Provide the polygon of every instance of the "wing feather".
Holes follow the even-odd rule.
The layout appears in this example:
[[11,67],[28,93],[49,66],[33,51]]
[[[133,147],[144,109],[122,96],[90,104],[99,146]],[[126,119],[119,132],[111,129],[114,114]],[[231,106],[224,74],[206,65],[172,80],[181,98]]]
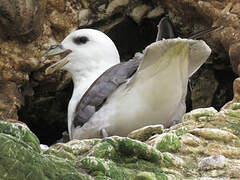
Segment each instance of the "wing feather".
[[75,111],[75,115],[73,121],[74,127],[81,126],[89,120],[95,112],[99,110],[104,103],[108,96],[123,83],[127,81],[136,71],[140,63],[141,59],[142,56],[138,54],[138,56],[136,56],[131,60],[124,62],[118,64],[110,68],[101,75],[89,88],[83,96],[77,106]]

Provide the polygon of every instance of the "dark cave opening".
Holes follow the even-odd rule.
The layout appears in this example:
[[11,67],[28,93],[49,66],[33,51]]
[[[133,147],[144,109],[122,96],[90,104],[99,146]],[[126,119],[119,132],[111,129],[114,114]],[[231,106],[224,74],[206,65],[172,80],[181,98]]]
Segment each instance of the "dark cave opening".
[[228,102],[232,100],[234,94],[233,93],[233,84],[234,80],[239,76],[233,72],[231,68],[227,68],[229,69],[221,70],[216,70],[215,73],[215,77],[216,79],[219,83],[219,85],[215,93],[212,103],[213,107],[219,110]]
[[55,143],[62,138],[62,133],[67,130],[67,109],[68,103],[71,97],[71,93],[73,88],[73,84],[71,82],[67,87],[62,90],[58,91],[59,90],[53,91],[45,89],[48,85],[46,84],[41,84],[35,88],[33,88],[35,93],[33,96],[25,96],[25,103],[23,107],[18,111],[19,120],[27,124],[28,126],[39,139],[42,144],[50,145]]
[[139,25],[135,23],[132,19],[126,17],[124,21],[113,28],[108,32],[107,33],[109,37],[113,40],[117,47],[122,61],[124,61],[128,60],[133,57],[136,52],[141,52],[146,46],[150,44],[156,40],[157,32],[157,24],[159,23],[160,17],[159,18],[153,19],[147,19],[142,21]]
[[[42,144],[52,145],[62,138],[62,133],[67,130],[67,109],[69,100],[70,100],[73,88],[73,83],[69,82],[67,86],[61,90],[57,90],[56,83],[42,81],[37,83],[33,88],[34,92],[34,96],[25,96],[25,105],[18,111],[19,120],[25,122],[28,126],[37,136]],[[122,61],[125,61],[133,57],[136,52],[141,52],[146,46],[155,41],[157,32],[157,25],[160,19],[160,17],[151,20],[147,19],[143,20],[138,26],[132,19],[126,17],[124,21],[117,25],[108,32],[107,33],[109,37],[113,40],[117,47]],[[236,76],[231,70],[219,70],[215,72],[216,78],[219,83],[219,86],[216,92],[217,96],[213,99],[212,106],[219,110],[227,101],[232,99],[232,83]],[[30,76],[30,82],[34,80],[34,76]]]

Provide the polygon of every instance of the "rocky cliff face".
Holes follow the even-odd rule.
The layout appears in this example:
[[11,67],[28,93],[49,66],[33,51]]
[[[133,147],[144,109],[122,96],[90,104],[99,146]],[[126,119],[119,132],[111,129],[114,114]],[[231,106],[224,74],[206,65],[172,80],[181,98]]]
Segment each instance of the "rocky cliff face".
[[[0,120],[5,121],[19,120],[25,122],[38,137],[42,143],[51,144],[62,137],[62,133],[66,128],[66,115],[67,105],[72,92],[71,76],[65,72],[59,72],[46,76],[43,72],[49,64],[41,62],[39,58],[42,51],[48,49],[50,45],[57,44],[70,32],[76,29],[87,27],[96,28],[105,32],[113,39],[119,49],[122,60],[127,60],[132,57],[135,52],[143,50],[145,46],[154,41],[157,32],[156,25],[161,17],[168,16],[176,26],[175,32],[183,37],[199,30],[214,26],[224,26],[223,30],[213,33],[203,38],[213,50],[212,55],[204,66],[193,76],[193,91],[192,98],[194,108],[214,106],[218,111],[224,104],[232,99],[232,82],[240,73],[239,69],[240,37],[240,4],[237,0],[207,1],[175,0],[158,1],[100,0],[73,0],[69,1],[61,0],[29,0],[1,0],[0,7]],[[50,163],[58,162],[59,167],[74,173],[73,177],[79,177],[92,178],[83,173],[87,172],[93,177],[102,177],[108,167],[121,168],[121,173],[129,175],[135,171],[137,175],[133,178],[157,179],[174,176],[179,177],[198,177],[202,175],[210,177],[239,177],[238,171],[229,170],[230,164],[239,170],[238,153],[239,144],[238,85],[238,79],[234,85],[235,93],[233,103],[227,104],[220,112],[210,109],[195,111],[183,117],[183,123],[168,130],[161,130],[160,137],[141,139],[155,148],[150,147],[142,143],[133,141],[129,139],[116,137],[103,140],[95,140],[71,142],[54,146],[48,150],[46,155],[40,154],[39,143],[35,138],[29,138],[36,143],[35,149],[27,150],[32,147],[25,144],[25,140],[11,133],[12,126],[17,127],[16,133],[22,130],[22,126],[14,124],[3,123],[2,133],[3,139],[1,144],[4,145],[5,140],[13,143],[12,147],[27,148],[26,152],[30,152],[28,158],[39,157],[36,161],[45,164],[45,160]],[[111,157],[101,155],[83,156],[84,152],[88,153],[105,143],[109,145]],[[173,145],[174,151],[167,149],[157,143],[165,138],[175,139]],[[125,146],[123,142],[130,143],[135,160],[131,158],[120,148]],[[53,168],[54,176],[48,176],[57,179],[68,177],[67,171],[59,172]],[[143,153],[149,151],[156,151],[156,162]],[[18,159],[12,153],[1,162],[10,162],[10,159]],[[135,146],[144,146],[142,153],[134,150]],[[116,176],[110,171],[109,178],[121,177],[118,172]],[[8,165],[0,168],[6,175]],[[83,150],[79,147],[84,142],[88,147]],[[219,166],[209,165],[209,161],[214,163],[221,162]],[[26,171],[21,171],[23,179],[27,177]],[[121,162],[116,161],[117,157],[124,158]],[[69,159],[69,163],[63,162],[65,158]],[[11,147],[5,147],[7,153]],[[48,155],[55,151],[57,155]],[[44,168],[37,172],[43,173]],[[30,162],[26,157],[24,162]],[[159,173],[155,173],[156,166]],[[0,157],[5,157],[4,152]],[[31,133],[27,128],[26,132]],[[129,165],[124,166],[128,161]],[[18,160],[19,164],[23,160]],[[90,166],[91,162],[95,166]],[[13,148],[13,152],[17,150]],[[175,154],[165,153],[170,152]]]

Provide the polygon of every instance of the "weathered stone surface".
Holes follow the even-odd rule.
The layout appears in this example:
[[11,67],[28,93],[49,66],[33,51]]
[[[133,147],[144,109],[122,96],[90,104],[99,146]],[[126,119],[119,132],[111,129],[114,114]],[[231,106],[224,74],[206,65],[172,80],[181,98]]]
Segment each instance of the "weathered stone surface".
[[73,162],[65,159],[56,157],[51,155],[43,155],[40,151],[40,145],[38,140],[36,137],[26,126],[15,123],[0,122],[0,173],[0,179],[5,180],[37,180],[70,179],[90,179],[87,175],[79,172],[74,168]]
[[233,100],[224,105],[222,109],[224,110],[227,109],[233,109],[235,110],[240,109],[239,105],[238,107],[238,102],[240,102],[240,80],[239,78],[235,80],[233,84],[233,88],[234,94]]
[[9,1],[7,0],[2,0],[0,3],[0,21],[1,29],[0,27],[1,37],[3,38],[7,36],[24,36],[28,35],[28,38],[24,40],[29,42],[32,38],[36,38],[41,32],[41,31],[43,20],[45,10],[46,0],[42,0],[38,1],[34,0],[20,0],[22,1],[16,0]]
[[181,143],[178,137],[175,133],[163,133],[157,136],[153,136],[155,137],[149,141],[148,144],[150,144],[157,149],[162,152],[177,152],[181,146]]
[[[227,52],[231,41],[226,38],[230,38],[229,28],[232,29],[232,33],[236,33],[237,21],[232,20],[234,14],[237,19],[239,3],[234,3],[223,10],[227,2],[218,3],[210,1],[198,2],[186,0],[180,2],[176,1],[139,1],[119,0],[107,1],[103,0],[99,1],[94,0],[88,1],[43,0],[38,2],[33,0],[27,1],[21,1],[15,0],[10,2],[3,0],[0,4],[0,8],[5,8],[15,23],[4,23],[9,26],[14,26],[23,27],[16,31],[28,40],[34,40],[27,36],[37,34],[35,41],[22,43],[22,39],[17,37],[10,40],[7,37],[0,39],[0,75],[1,87],[7,87],[10,83],[14,90],[10,92],[6,91],[1,91],[0,96],[9,98],[0,99],[0,112],[2,119],[11,118],[18,119],[19,114],[20,120],[25,121],[38,135],[39,129],[38,121],[42,126],[53,127],[60,126],[58,132],[56,132],[57,139],[61,139],[61,132],[66,130],[66,107],[72,92],[71,75],[65,72],[58,72],[47,77],[44,73],[45,67],[49,65],[50,61],[46,64],[41,62],[39,58],[41,51],[48,49],[50,45],[57,44],[70,32],[79,28],[89,27],[99,29],[109,34],[116,43],[124,60],[133,56],[133,52],[140,51],[147,45],[155,40],[156,25],[163,14],[169,16],[176,26],[176,34],[184,37],[195,31],[209,27],[213,22],[213,25],[223,25],[227,26],[224,30],[214,33],[204,38],[213,50],[214,54],[209,63],[213,69],[208,67],[194,79],[193,94],[193,103],[194,107],[200,107],[213,106],[215,102],[220,108],[231,96],[231,80],[226,77],[226,81],[222,82],[216,77],[216,66],[225,72],[227,66],[225,64],[228,53],[222,50],[222,45]],[[237,46],[233,45],[231,49],[232,59],[237,58]],[[139,37],[133,37],[133,39],[125,38],[127,36],[136,36],[135,29],[131,33],[128,31],[133,28],[139,29]],[[226,22],[231,17],[227,23],[219,22],[214,20],[222,16],[222,12]],[[5,22],[6,16],[0,13],[0,19],[1,23]],[[212,14],[210,18],[206,7],[208,3]],[[43,134],[41,139],[48,139],[49,134]],[[233,36],[233,42],[238,42],[237,36]],[[212,10],[221,11],[221,13],[212,13]],[[14,19],[17,11],[22,12]],[[143,28],[147,26],[152,27],[147,30]],[[41,33],[35,33],[35,29],[41,31]],[[227,10],[230,10],[228,18],[227,16]],[[33,19],[33,25],[29,22]],[[55,142],[52,139],[49,144]],[[36,12],[31,8],[35,7]],[[195,8],[185,8],[190,6]],[[122,42],[127,40],[127,44]],[[238,61],[233,60],[233,64]],[[20,8],[16,10],[15,6]],[[226,86],[227,82],[230,86]],[[129,42],[137,40],[132,43]]]
[[159,124],[160,125],[155,125],[147,126],[137,130],[131,132],[128,136],[129,137],[133,139],[136,139],[141,141],[145,141],[147,140],[155,134],[160,134],[162,133],[164,128],[163,125]]
[[[30,172],[34,172],[38,179],[115,179],[141,179],[221,179],[240,178],[239,170],[240,168],[240,134],[238,129],[240,118],[238,114],[239,106],[239,102],[235,101],[228,109],[224,109],[218,112],[213,108],[205,108],[194,110],[184,115],[182,123],[175,125],[168,129],[164,129],[160,126],[152,126],[146,127],[131,133],[132,136],[143,140],[143,142],[125,137],[119,137],[115,136],[102,139],[74,140],[67,143],[59,143],[49,147],[40,146],[39,142],[35,135],[25,126],[17,123],[7,122],[0,122],[0,155],[1,156],[0,171],[3,179],[16,179],[12,174],[17,174],[17,179],[35,178]],[[17,167],[21,164],[21,168],[13,172],[11,167],[14,162]],[[152,137],[149,138],[150,130],[154,132]],[[239,81],[238,78],[235,83]]]
[[199,162],[198,167],[201,171],[202,170],[217,169],[224,168],[224,167],[226,163],[226,158],[224,156],[220,155],[215,155],[217,156],[211,156],[204,158]]
[[215,78],[214,71],[205,69],[205,70],[202,71],[200,76],[199,77],[195,82],[194,80],[194,84],[192,87],[192,102],[193,109],[205,107],[210,107],[212,104],[212,102],[218,86],[218,83]]
[[127,138],[117,137],[112,137],[103,139],[81,140],[83,141],[75,140],[65,144],[57,144],[44,151],[40,152],[40,145],[38,140],[34,134],[25,126],[16,123],[0,122],[1,127],[0,138],[0,160],[0,178],[8,180],[11,179],[21,180],[26,179],[52,179],[107,179],[129,179],[154,178],[156,179],[168,177],[169,172],[173,178],[180,178],[182,174],[168,167],[173,161],[175,165],[179,164],[179,158],[166,154],[164,155],[155,148],[138,141]]
[[130,16],[131,17],[133,18],[135,22],[140,23],[140,22],[142,18],[142,17],[152,8],[146,5],[141,5],[136,7],[135,7],[131,13]]
[[[27,123],[31,128],[42,132],[41,139],[52,143],[61,138],[61,134],[66,128],[66,113],[69,96],[71,95],[71,76],[64,72],[58,72],[49,76],[44,75],[44,68],[49,65],[41,62],[39,58],[41,51],[48,49],[50,45],[57,44],[70,32],[78,28],[89,27],[97,28],[110,34],[116,30],[117,34],[113,38],[117,39],[117,46],[126,39],[128,43],[123,51],[129,53],[130,41],[126,35],[131,36],[137,33],[129,34],[130,27],[136,26],[141,31],[146,31],[142,28],[155,19],[156,23],[152,23],[153,29],[142,33],[133,44],[139,47],[138,52],[142,50],[138,44],[145,38],[151,39],[148,43],[155,40],[154,27],[164,12],[176,25],[176,33],[184,37],[193,32],[213,26],[224,26],[223,30],[207,35],[204,39],[213,50],[213,54],[206,66],[193,80],[193,93],[194,107],[201,107],[212,106],[216,103],[220,104],[231,97],[231,86],[233,75],[224,74],[229,71],[228,62],[228,56],[235,72],[239,74],[239,29],[240,3],[234,0],[212,1],[173,0],[157,1],[143,1],[115,0],[111,1],[99,0],[74,0],[70,1],[60,0],[56,1],[52,0],[40,1],[36,4],[31,4],[35,0],[25,1],[19,5],[17,0],[10,1],[2,0],[0,4],[0,9],[6,8],[14,23],[9,23],[0,11],[0,31],[7,33],[6,28],[12,37],[5,36],[0,39],[0,119],[6,121],[19,118]],[[112,137],[101,140],[97,139],[80,141],[76,140],[63,144],[57,144],[49,148],[40,149],[39,142],[36,137],[23,125],[8,123],[0,123],[0,175],[0,179],[80,179],[219,179],[240,178],[240,144],[239,140],[240,132],[240,78],[234,82],[234,98],[219,111],[212,108],[205,108],[192,111],[183,117],[183,122],[168,129],[156,128],[144,128],[131,133],[130,137],[147,142],[145,143],[127,138]],[[225,157],[224,166],[213,167],[211,163],[203,163],[206,158],[222,155]],[[177,140],[178,147],[167,138],[163,141],[158,141],[160,145],[158,149],[149,145],[159,136]],[[53,134],[48,134],[45,129],[59,129],[58,137],[49,141]],[[46,11],[38,11],[38,4]],[[24,2],[29,2],[31,6],[24,6]],[[19,9],[14,8],[10,3],[16,4]],[[15,14],[18,10],[26,13]],[[37,7],[36,12],[30,7]],[[159,135],[151,137],[154,133]],[[33,19],[33,24],[29,23]]]
[[20,107],[23,103],[23,98],[19,91],[18,91],[16,83],[12,82],[1,82],[0,80],[0,119],[2,120],[13,119],[17,119],[17,112]]

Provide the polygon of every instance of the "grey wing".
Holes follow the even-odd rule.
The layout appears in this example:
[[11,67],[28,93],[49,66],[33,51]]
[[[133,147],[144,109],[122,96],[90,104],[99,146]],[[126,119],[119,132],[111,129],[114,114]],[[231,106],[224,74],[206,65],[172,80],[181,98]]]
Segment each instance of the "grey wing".
[[89,88],[83,96],[77,106],[75,111],[75,115],[73,121],[74,127],[81,126],[83,126],[92,116],[95,112],[99,110],[104,103],[110,94],[111,95],[114,90],[123,83],[127,81],[136,71],[141,61],[141,59],[143,55],[139,53],[134,57],[134,58],[126,62],[123,62],[116,65],[110,68],[101,75]]

